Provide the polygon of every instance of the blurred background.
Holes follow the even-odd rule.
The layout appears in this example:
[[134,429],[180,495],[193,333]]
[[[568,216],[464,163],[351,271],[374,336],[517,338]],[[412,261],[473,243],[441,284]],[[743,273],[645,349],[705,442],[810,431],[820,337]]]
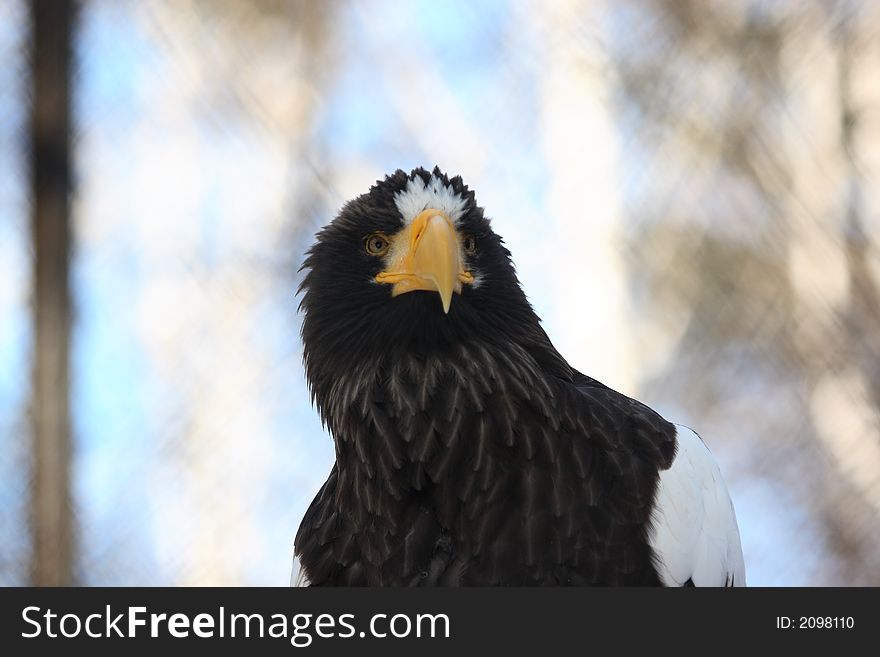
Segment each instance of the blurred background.
[[738,511],[749,580],[752,585],[880,585],[880,2],[671,1],[213,1],[1,0],[0,13],[0,584],[285,585],[289,575],[292,540],[303,512],[329,471],[334,451],[310,404],[302,369],[295,292],[303,251],[341,204],[390,171],[424,165],[463,175],[512,251],[522,282],[556,346],[579,369],[700,431],[720,462]]

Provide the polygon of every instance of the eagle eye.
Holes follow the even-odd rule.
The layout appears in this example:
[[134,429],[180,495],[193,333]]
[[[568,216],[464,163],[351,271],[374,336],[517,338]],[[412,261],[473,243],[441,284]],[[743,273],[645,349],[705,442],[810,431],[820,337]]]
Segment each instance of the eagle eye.
[[365,241],[365,249],[368,254],[372,256],[382,256],[389,250],[390,243],[389,239],[384,234],[376,232],[369,235]]
[[466,254],[471,255],[475,254],[476,250],[476,240],[475,236],[471,234],[468,234],[463,237],[462,242],[463,249]]

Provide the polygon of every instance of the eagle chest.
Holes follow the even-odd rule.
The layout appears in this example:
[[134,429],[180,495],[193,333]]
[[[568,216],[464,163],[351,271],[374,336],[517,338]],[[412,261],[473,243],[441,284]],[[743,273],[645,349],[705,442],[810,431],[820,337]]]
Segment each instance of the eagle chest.
[[349,410],[344,426],[336,427],[337,466],[328,484],[332,489],[312,503],[323,509],[326,536],[303,554],[303,563],[328,561],[323,568],[310,566],[310,572],[327,571],[327,583],[399,585],[582,584],[657,583],[646,537],[646,498],[633,505],[652,483],[635,480],[650,477],[624,462],[632,456],[610,444],[600,417],[577,418],[545,383],[529,382],[525,372],[511,372],[484,355],[483,361],[446,359],[444,366],[411,361],[394,370],[374,372],[356,394],[339,394]]

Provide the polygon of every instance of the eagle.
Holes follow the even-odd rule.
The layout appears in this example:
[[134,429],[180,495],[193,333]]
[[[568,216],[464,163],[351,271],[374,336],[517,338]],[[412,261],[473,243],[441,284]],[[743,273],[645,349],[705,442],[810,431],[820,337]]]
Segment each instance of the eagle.
[[647,406],[574,369],[553,346],[519,283],[510,253],[460,176],[450,177],[436,168],[394,172],[342,207],[337,217],[319,232],[304,261],[301,293],[303,360],[312,400],[335,443],[335,464],[305,513],[295,538],[291,584],[321,586],[745,586],[745,571],[735,511],[717,464],[697,433],[668,421]]

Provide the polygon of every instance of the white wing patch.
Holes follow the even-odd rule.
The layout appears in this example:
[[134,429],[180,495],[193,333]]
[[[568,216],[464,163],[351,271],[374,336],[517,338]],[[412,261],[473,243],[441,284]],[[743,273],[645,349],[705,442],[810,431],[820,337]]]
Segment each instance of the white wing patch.
[[728,491],[715,460],[698,435],[686,427],[677,425],[678,452],[670,469],[661,472],[653,513],[650,543],[654,551],[661,580],[666,586],[683,586],[689,579],[696,586],[745,586],[745,572],[739,532],[734,509]]
[[294,554],[290,582],[290,587],[306,587],[311,584],[305,574],[299,559]]
[[449,186],[444,185],[442,181],[436,176],[432,175],[427,184],[418,176],[408,182],[406,188],[397,193],[395,197],[395,204],[406,224],[411,223],[415,217],[425,209],[432,208],[443,211],[455,225],[459,222],[467,202]]

